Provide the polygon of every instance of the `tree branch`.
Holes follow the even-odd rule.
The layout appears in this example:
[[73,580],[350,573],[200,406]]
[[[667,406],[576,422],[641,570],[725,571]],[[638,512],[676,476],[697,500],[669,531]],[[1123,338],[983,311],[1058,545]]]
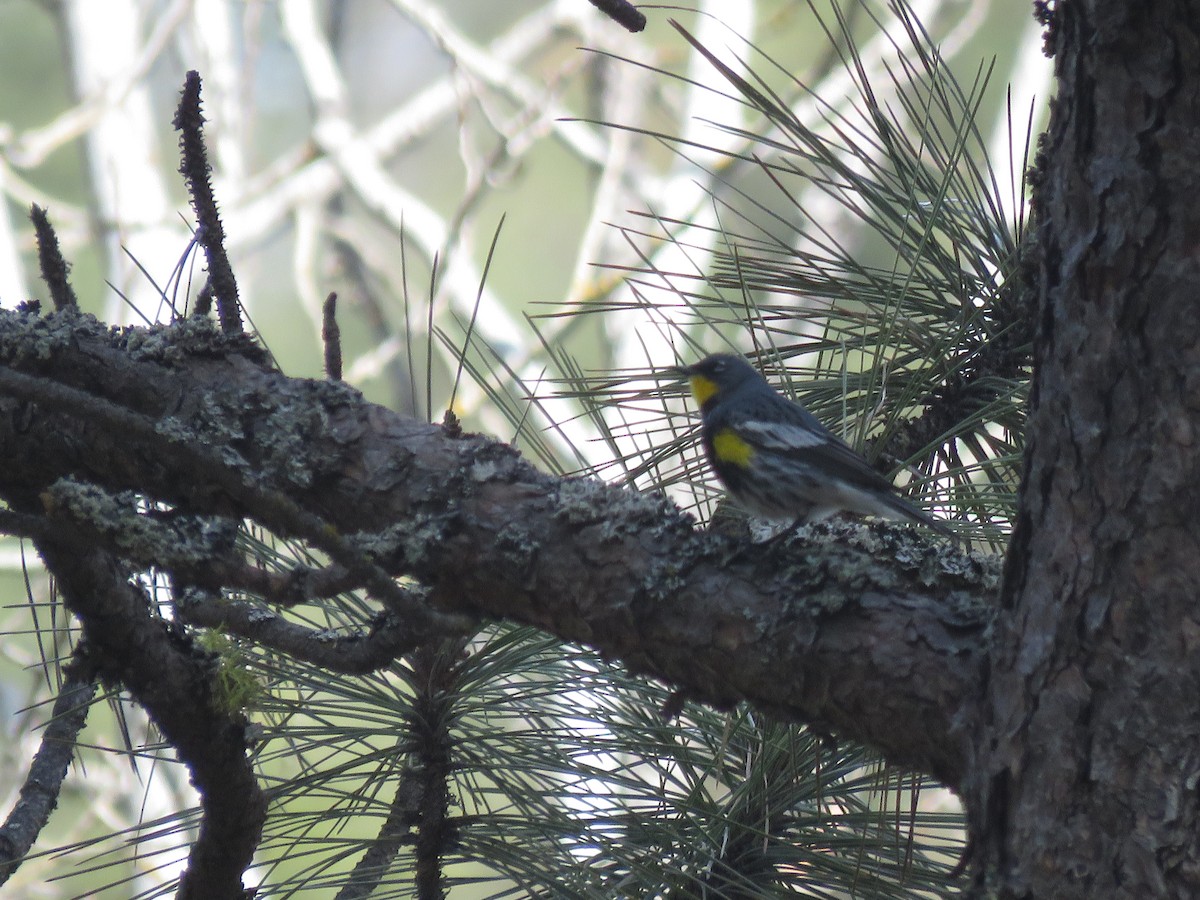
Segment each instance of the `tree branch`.
[[380,613],[367,632],[332,634],[327,630],[315,630],[289,621],[255,604],[218,599],[198,592],[185,592],[176,598],[178,614],[182,622],[199,627],[220,628],[231,634],[332,671],[354,674],[368,673],[384,667],[428,638],[426,634],[413,632],[403,618],[391,612]]
[[192,847],[178,896],[184,900],[245,897],[241,878],[257,847],[266,813],[266,802],[246,755],[245,718],[216,708],[209,683],[214,670],[211,659],[152,613],[150,598],[130,581],[128,571],[104,551],[78,545],[67,536],[34,539],[35,547],[57,579],[68,609],[79,618],[101,676],[123,684],[148,713],[187,766],[200,796],[203,815],[199,834]]
[[84,725],[96,687],[91,663],[78,651],[64,670],[64,679],[53,707],[53,713],[19,794],[19,800],[0,830],[0,886],[15,873],[57,805],[59,794],[75,749],[77,737]]
[[180,173],[185,177],[199,226],[196,239],[205,250],[209,271],[209,281],[216,304],[222,330],[232,335],[242,331],[241,312],[237,282],[225,248],[225,236],[210,178],[211,168],[203,138],[203,117],[200,98],[201,82],[198,71],[187,72],[184,87],[173,124],[180,133],[181,166]]
[[35,229],[37,239],[39,266],[43,279],[49,288],[54,306],[59,310],[77,305],[77,300],[68,277],[70,267],[62,255],[57,236],[49,220],[47,212],[36,204],[32,204],[30,213],[30,217]]
[[589,0],[592,4],[605,14],[631,32],[637,33],[645,29],[646,23],[645,15],[627,0]]
[[[132,490],[192,514],[238,515],[267,523],[274,532],[353,550],[354,567],[416,578],[429,589],[429,604],[445,613],[481,614],[536,625],[570,641],[590,644],[635,670],[680,685],[690,698],[726,707],[744,699],[783,718],[799,720],[876,745],[897,761],[956,784],[965,768],[964,724],[972,720],[989,646],[996,564],[963,556],[950,546],[931,547],[920,533],[888,526],[830,526],[766,547],[748,547],[694,530],[689,519],[667,501],[584,479],[557,479],[537,471],[505,444],[404,418],[365,400],[345,384],[285,378],[235,341],[189,321],[162,328],[111,333],[88,318],[0,313],[0,397],[0,455],[16,462],[0,475],[0,496],[37,495],[66,474],[82,472],[107,491]],[[81,407],[96,396],[123,411],[100,415]],[[130,417],[139,424],[133,434],[120,423]],[[124,389],[130,384],[155,386],[154,391]],[[46,340],[66,328],[70,338]]]
[[[221,512],[230,508],[253,508],[253,517],[276,532],[305,538],[326,552],[395,609],[429,632],[461,630],[466,622],[412,604],[407,596],[371,558],[372,549],[360,549],[327,521],[295,502],[285,491],[263,486],[232,445],[224,456],[209,446],[215,437],[217,447],[239,437],[224,416],[214,420],[212,408],[202,412],[205,430],[217,429],[211,437],[196,438],[177,432],[174,420],[162,418],[167,400],[188,388],[172,381],[165,370],[154,366],[139,375],[131,371],[117,380],[123,389],[132,383],[154,385],[151,397],[130,398],[155,411],[149,415],[104,398],[76,386],[31,377],[13,369],[0,369],[0,392],[68,413],[77,432],[83,419],[99,429],[95,439],[121,471],[125,489],[144,490],[145,473],[136,470],[149,454],[169,459],[177,476],[188,480],[162,496],[199,511]],[[190,319],[173,326],[168,343],[193,343],[197,337],[212,339],[207,351],[240,355],[247,346],[237,337],[231,342],[216,337],[204,320]],[[61,323],[56,337],[95,331],[95,319],[72,317]],[[298,454],[283,462],[287,470],[303,464],[303,447],[291,446],[270,451]],[[165,345],[154,348],[139,345],[124,348],[136,357],[148,350],[151,358],[167,349]],[[74,367],[88,368],[88,361],[75,358],[70,377],[90,379]],[[107,361],[120,370],[120,349]],[[84,471],[94,468],[95,458],[89,453]],[[280,474],[306,479],[295,471]],[[259,359],[259,353],[251,347],[251,359]],[[66,478],[80,469],[63,471]],[[289,434],[289,444],[300,437]],[[22,460],[39,467],[37,460]],[[16,313],[17,320],[29,314]]]

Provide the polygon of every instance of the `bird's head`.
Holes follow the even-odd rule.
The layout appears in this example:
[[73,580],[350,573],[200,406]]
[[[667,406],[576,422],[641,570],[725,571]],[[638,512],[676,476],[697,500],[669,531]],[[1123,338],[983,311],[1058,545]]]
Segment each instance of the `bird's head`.
[[727,394],[749,382],[764,380],[757,370],[743,358],[730,354],[713,354],[690,366],[681,367],[676,370],[680,375],[688,379],[694,397],[702,407],[710,400],[721,394]]

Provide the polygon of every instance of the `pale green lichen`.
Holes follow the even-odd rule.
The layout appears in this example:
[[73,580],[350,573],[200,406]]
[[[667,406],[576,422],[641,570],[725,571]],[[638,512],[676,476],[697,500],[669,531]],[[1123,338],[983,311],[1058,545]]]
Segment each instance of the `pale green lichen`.
[[435,515],[416,513],[379,531],[359,532],[348,536],[348,540],[369,561],[386,565],[391,562],[401,560],[410,565],[426,560],[432,551],[442,545],[446,540],[448,520],[445,513]]
[[529,571],[535,563],[540,547],[539,542],[530,535],[527,529],[515,523],[508,523],[497,532],[495,540],[495,548],[500,557],[517,570],[523,572]]
[[201,632],[196,639],[199,646],[215,657],[215,671],[212,683],[213,701],[218,710],[228,716],[238,715],[258,704],[265,691],[264,681],[256,672],[243,662],[244,656],[239,644],[219,629]]
[[233,553],[238,526],[231,520],[213,517],[173,515],[168,518],[152,515],[163,507],[149,504],[140,496],[130,492],[112,493],[92,484],[66,478],[57,481],[44,492],[43,501],[52,516],[69,518],[101,535],[121,556],[139,565],[167,567],[200,566]]
[[80,312],[75,306],[43,315],[30,308],[5,313],[0,319],[0,359],[15,369],[30,363],[47,359],[74,346],[79,334],[102,334],[104,329],[95,317]]

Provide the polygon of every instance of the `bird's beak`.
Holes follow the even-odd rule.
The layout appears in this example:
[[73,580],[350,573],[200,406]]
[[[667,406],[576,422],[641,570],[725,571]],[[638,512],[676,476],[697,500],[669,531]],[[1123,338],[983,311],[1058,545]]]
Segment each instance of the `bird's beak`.
[[693,372],[693,367],[689,366],[672,366],[666,370],[675,377],[680,380],[692,377]]

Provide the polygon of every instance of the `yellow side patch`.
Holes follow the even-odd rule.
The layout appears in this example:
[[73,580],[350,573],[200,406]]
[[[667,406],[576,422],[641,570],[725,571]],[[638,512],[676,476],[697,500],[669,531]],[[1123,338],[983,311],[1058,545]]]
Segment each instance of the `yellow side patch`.
[[719,461],[747,469],[755,452],[754,448],[730,429],[722,429],[715,434],[712,441],[714,453]]
[[718,392],[718,385],[710,379],[701,375],[692,375],[689,380],[692,393],[697,403],[702,406],[710,398]]

